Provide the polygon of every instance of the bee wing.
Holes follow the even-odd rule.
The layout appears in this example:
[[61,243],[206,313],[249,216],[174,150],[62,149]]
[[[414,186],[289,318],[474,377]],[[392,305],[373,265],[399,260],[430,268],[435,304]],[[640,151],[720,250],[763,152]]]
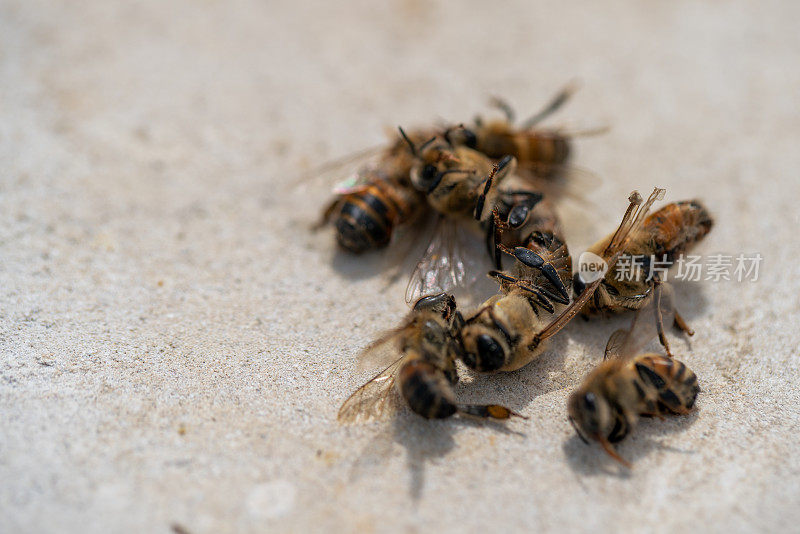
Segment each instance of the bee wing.
[[361,169],[365,167],[368,162],[382,151],[386,150],[386,143],[351,153],[339,158],[327,162],[301,173],[294,182],[295,187],[307,186],[312,183],[329,183],[335,180],[340,181],[343,179],[352,180],[353,176],[360,174]]
[[407,357],[402,356],[385,369],[356,390],[351,396],[346,399],[339,410],[337,418],[341,424],[349,424],[368,421],[388,415],[397,406],[392,401],[393,388],[397,372]]
[[619,329],[612,333],[605,348],[604,355],[604,359],[621,358],[621,353],[626,342],[629,331],[623,329]]
[[625,359],[633,357],[643,352],[644,347],[658,336],[658,320],[667,328],[673,324],[675,317],[674,292],[669,284],[661,283],[659,291],[654,294],[646,305],[635,313],[629,330],[618,330],[612,334],[606,347],[606,357],[617,357]]
[[471,286],[478,278],[480,259],[485,253],[478,250],[480,239],[476,239],[466,223],[442,216],[437,220],[432,237],[426,250],[414,269],[406,289],[405,300],[410,303],[425,295],[443,292],[452,293],[454,289]]
[[383,367],[387,366],[396,360],[398,356],[397,340],[402,333],[410,328],[412,322],[408,321],[407,323],[397,328],[388,331],[372,342],[359,353],[357,357],[357,370],[362,371],[378,367]]
[[516,176],[518,180],[527,186],[543,193],[546,197],[556,201],[568,199],[582,206],[597,206],[590,199],[588,193],[597,189],[601,183],[601,178],[591,170],[572,164],[544,164],[529,163],[518,165]]

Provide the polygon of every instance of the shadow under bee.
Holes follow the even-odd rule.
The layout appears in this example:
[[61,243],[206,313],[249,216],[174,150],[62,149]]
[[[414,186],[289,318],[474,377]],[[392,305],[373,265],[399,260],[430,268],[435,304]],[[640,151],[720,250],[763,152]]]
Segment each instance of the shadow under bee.
[[690,326],[692,325],[692,319],[707,315],[709,305],[709,301],[702,287],[698,282],[676,280],[669,282],[674,291],[674,298],[682,316],[686,319]]
[[385,275],[387,270],[390,266],[386,257],[385,251],[379,250],[356,255],[342,250],[337,247],[333,253],[331,264],[336,272],[344,278],[353,281],[363,280],[372,278],[378,275]]
[[344,250],[338,246],[334,246],[331,256],[331,263],[335,271],[345,279],[356,281],[371,278],[377,275],[385,276],[388,284],[400,279],[405,283],[419,259],[424,253],[431,230],[432,222],[427,220],[422,220],[410,228],[401,229],[388,246],[357,254]]
[[[386,477],[386,465],[392,457],[397,456],[398,446],[402,447],[408,475],[408,493],[416,503],[422,496],[426,482],[426,469],[429,463],[434,463],[450,454],[456,447],[455,437],[462,428],[473,427],[488,432],[497,432],[508,435],[525,436],[522,432],[511,429],[505,423],[483,420],[474,420],[462,417],[434,420],[423,419],[413,413],[407,407],[401,406],[390,421],[377,426],[375,436],[360,452],[350,471],[350,480],[353,481],[372,476]],[[397,480],[397,486],[403,485],[403,481]]]
[[667,416],[663,421],[656,418],[641,418],[630,436],[615,446],[620,454],[634,465],[633,469],[628,469],[603,452],[601,448],[594,443],[587,445],[574,433],[563,443],[563,450],[568,464],[574,473],[580,476],[608,475],[620,478],[630,478],[636,471],[639,462],[655,450],[665,451],[670,455],[686,455],[695,454],[697,450],[674,447],[669,444],[668,435],[685,431],[696,422],[700,412],[696,410],[689,414],[681,416]]
[[[587,347],[603,346],[609,335],[616,330],[627,328],[636,312],[631,311],[623,313],[590,318],[579,315],[565,330],[564,334],[581,345]],[[674,291],[674,299],[681,314],[691,328],[695,318],[706,316],[710,302],[698,282],[677,281],[669,283]],[[694,339],[702,339],[705,333],[701,330],[697,331],[695,336],[685,336],[676,328],[671,326],[666,330],[671,343],[675,344],[676,354],[682,355],[691,351],[691,344]],[[655,352],[661,352],[661,345],[655,339],[647,346]],[[596,351],[597,357],[590,362],[594,365],[600,363],[603,357],[601,351]]]
[[497,432],[508,435],[525,436],[521,432],[513,430],[501,422],[483,421],[478,421],[465,418],[453,418],[446,420],[432,422],[424,420],[412,414],[408,413],[394,419],[393,428],[393,440],[405,449],[406,464],[409,474],[409,493],[413,500],[417,501],[421,498],[426,482],[426,467],[428,463],[434,462],[450,453],[456,445],[454,436],[462,427],[475,427],[485,431]]
[[[523,412],[537,397],[567,387],[558,380],[564,375],[568,338],[564,335],[554,336],[544,352],[530,363],[519,369],[511,372],[479,373],[462,366],[459,373],[462,379],[454,389],[459,399],[465,402],[476,402],[487,398],[499,402],[517,412]],[[528,413],[527,417],[542,417],[540,413]]]

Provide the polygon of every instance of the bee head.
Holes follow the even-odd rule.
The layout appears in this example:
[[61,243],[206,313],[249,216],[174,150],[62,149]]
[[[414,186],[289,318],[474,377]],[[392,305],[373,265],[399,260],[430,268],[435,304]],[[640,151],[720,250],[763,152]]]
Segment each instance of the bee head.
[[590,439],[598,440],[601,436],[603,439],[612,423],[612,411],[607,400],[591,391],[578,390],[571,395],[568,401],[568,419],[581,439],[586,443]]
[[487,372],[499,370],[506,364],[507,355],[511,352],[504,335],[484,324],[473,320],[466,323],[461,332],[461,340],[463,348],[462,361],[469,367],[478,371]]
[[417,151],[417,161],[412,168],[410,175],[411,181],[415,188],[426,193],[431,193],[438,187],[444,176],[450,173],[461,173],[466,172],[460,168],[461,161],[452,147],[440,141],[441,142],[428,142]]

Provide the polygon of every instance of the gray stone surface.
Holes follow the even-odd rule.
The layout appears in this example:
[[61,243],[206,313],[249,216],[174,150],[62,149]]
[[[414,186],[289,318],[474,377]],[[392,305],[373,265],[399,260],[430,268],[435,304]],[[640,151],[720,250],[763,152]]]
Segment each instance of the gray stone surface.
[[[607,531],[771,531],[796,529],[800,519],[798,274],[800,34],[797,2],[584,2],[573,5],[397,2],[323,3],[234,1],[58,2],[0,1],[0,510],[0,530],[7,532],[166,532],[174,523],[191,532],[298,532],[325,527],[353,531],[475,531],[481,529]],[[541,359],[511,375],[465,378],[458,395],[507,403],[530,418],[501,428],[459,421],[425,422],[405,413],[383,423],[343,428],[334,421],[338,405],[368,374],[355,371],[354,356],[371,338],[405,314],[402,281],[385,290],[380,258],[353,259],[336,254],[330,234],[310,235],[304,228],[326,197],[324,189],[287,187],[297,173],[317,163],[381,141],[384,126],[470,119],[492,94],[504,95],[523,112],[537,108],[559,85],[579,77],[584,87],[555,121],[577,126],[611,123],[609,135],[579,141],[577,161],[603,179],[585,190],[596,225],[575,234],[575,251],[613,227],[627,192],[667,186],[669,199],[703,198],[719,222],[701,253],[761,253],[764,258],[757,283],[678,283],[680,305],[698,333],[689,343],[674,336],[674,349],[699,375],[703,391],[695,416],[643,423],[619,450],[636,465],[629,473],[575,437],[565,418],[565,397],[596,362],[609,334],[629,319],[572,324]]]

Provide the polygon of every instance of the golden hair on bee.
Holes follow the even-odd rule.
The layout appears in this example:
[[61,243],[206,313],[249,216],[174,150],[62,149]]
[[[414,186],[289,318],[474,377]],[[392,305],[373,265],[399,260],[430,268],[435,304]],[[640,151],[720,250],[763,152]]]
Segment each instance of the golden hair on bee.
[[[609,268],[598,289],[582,311],[585,316],[605,315],[640,309],[650,303],[652,299],[661,299],[662,288],[665,284],[652,262],[653,258],[662,269],[668,269],[685,253],[689,251],[707,235],[713,227],[713,218],[700,200],[691,200],[670,203],[650,215],[632,236],[623,252],[624,261]],[[679,313],[673,308],[674,324],[689,335],[694,333]],[[659,337],[668,355],[672,355],[664,333],[664,322],[656,316]],[[588,251],[596,254],[604,248],[609,241],[609,237],[593,245]],[[584,285],[579,272],[574,279],[575,290],[579,291]],[[641,270],[631,268],[635,264],[641,266]]]
[[[642,316],[656,311],[656,305],[652,302],[638,312],[629,330],[620,330],[611,335],[606,348],[606,359],[590,373],[568,399],[568,418],[580,438],[586,443],[597,441],[609,455],[627,467],[632,465],[619,455],[613,445],[623,440],[633,430],[640,416],[653,416],[661,418],[668,414],[681,415],[690,413],[693,409],[700,390],[696,374],[682,362],[665,355],[639,352],[657,332],[650,318]],[[671,308],[666,306],[658,311],[669,316]]]
[[489,102],[504,113],[504,118],[485,121],[478,117],[473,124],[468,126],[461,124],[450,128],[444,133],[450,142],[463,145],[483,153],[492,158],[498,158],[508,155],[515,157],[520,167],[529,170],[533,170],[540,174],[547,174],[568,162],[571,154],[572,139],[577,136],[595,134],[604,132],[606,128],[595,129],[578,132],[568,132],[560,129],[539,127],[539,123],[561,108],[577,90],[577,83],[571,83],[563,88],[538,112],[527,119],[516,123],[516,114],[512,108],[505,100],[495,97]]
[[[599,284],[599,280],[584,289],[582,293],[570,303],[565,283],[569,281],[571,266],[566,245],[552,233],[547,237],[540,235],[527,246],[507,250],[517,261],[518,275],[494,270],[489,274],[501,285],[501,293],[490,298],[474,313],[467,318],[460,334],[464,352],[462,359],[468,367],[483,372],[515,370],[527,364],[544,351],[547,340],[563,328],[585,304]],[[613,266],[631,234],[641,225],[650,206],[665,192],[657,187],[643,205],[641,195],[635,192],[629,197],[629,205],[613,238],[602,252],[602,257]]]
[[[409,175],[417,157],[406,142],[422,142],[433,137],[432,131],[418,130],[408,135],[404,132],[387,146],[380,149],[374,162],[357,168],[355,180],[334,189],[335,196],[324,209],[320,221],[314,225],[315,230],[330,223],[335,229],[337,242],[342,249],[357,254],[386,247],[390,242],[396,229],[411,222],[424,211],[425,205],[424,195],[417,191],[410,182]],[[350,159],[360,162],[364,159],[358,154],[353,158],[349,158],[326,165],[328,172],[351,163]],[[374,151],[364,151],[364,157],[372,157]]]
[[366,348],[359,357],[362,365],[385,363],[387,359],[393,361],[381,372],[355,391],[342,405],[338,414],[339,421],[343,423],[359,422],[382,416],[390,411],[392,395],[395,390],[414,413],[428,419],[440,419],[456,415],[501,420],[520,415],[505,407],[492,404],[458,404],[451,386],[458,381],[455,359],[460,356],[461,349],[455,333],[463,326],[463,318],[456,308],[455,298],[445,293],[422,297],[418,300],[402,325],[386,334]]

